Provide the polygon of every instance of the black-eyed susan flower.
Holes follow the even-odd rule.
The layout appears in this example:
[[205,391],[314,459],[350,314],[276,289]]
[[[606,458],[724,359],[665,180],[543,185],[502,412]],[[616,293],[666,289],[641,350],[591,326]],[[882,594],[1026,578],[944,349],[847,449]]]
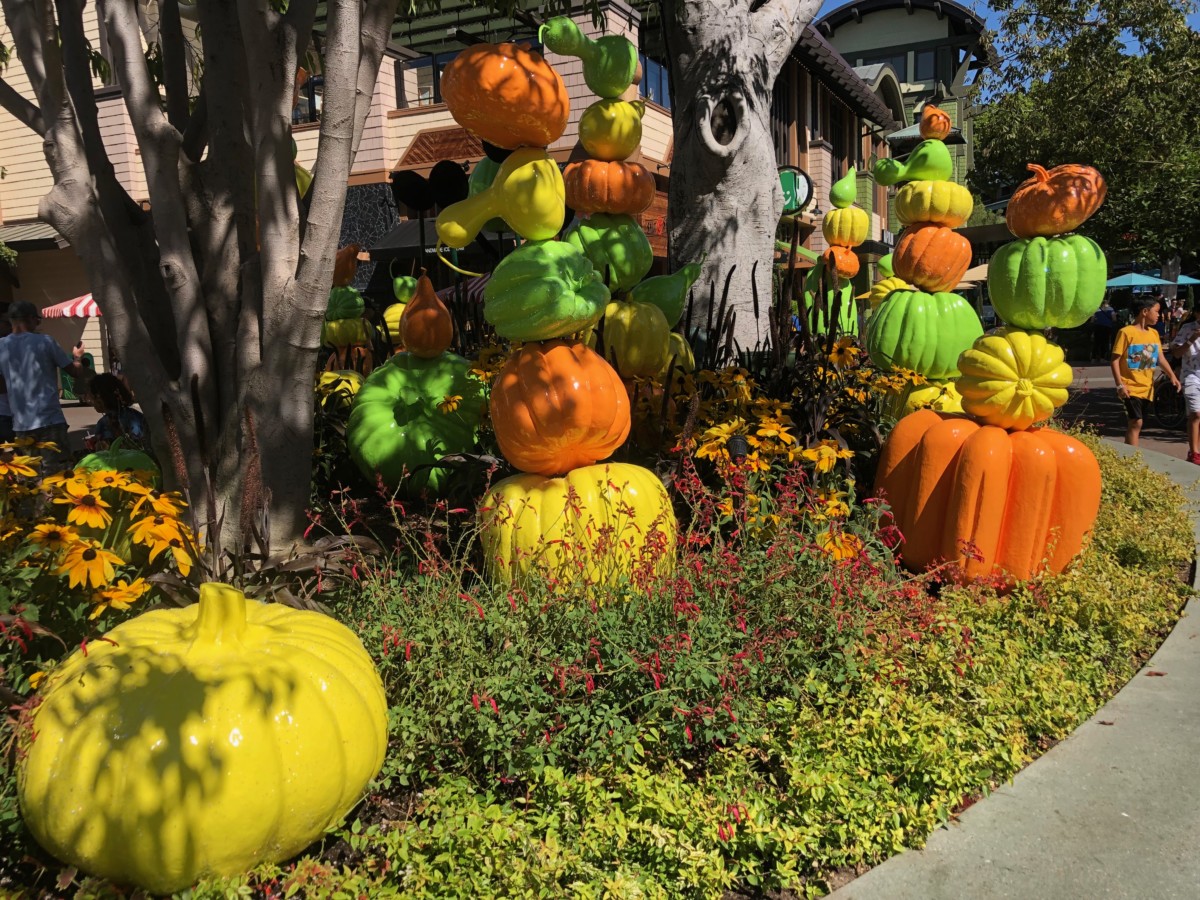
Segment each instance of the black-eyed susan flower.
[[818,545],[824,553],[830,556],[836,561],[851,559],[862,553],[863,549],[863,541],[855,535],[842,531],[831,531],[827,530],[818,534],[816,540]]
[[103,548],[98,542],[86,539],[82,539],[66,550],[61,564],[55,573],[68,575],[69,587],[88,586],[99,588],[109,583],[114,577],[116,567],[124,564],[123,560],[114,553]]
[[68,523],[88,528],[103,529],[113,520],[108,510],[111,505],[85,483],[70,481],[64,487],[64,495],[55,498],[54,503],[71,506],[66,516]]
[[821,474],[831,472],[839,459],[848,459],[853,457],[853,451],[841,448],[834,440],[823,440],[817,444],[804,450],[801,454],[803,458],[814,463],[816,473]]
[[149,590],[149,586],[143,579],[138,578],[131,583],[122,578],[114,584],[93,593],[93,602],[96,604],[88,619],[95,619],[109,609],[126,610]]
[[455,412],[463,399],[461,395],[446,395],[437,405],[440,412],[446,414]]
[[87,474],[87,480],[89,487],[93,490],[118,489],[130,480],[128,474],[114,470],[105,469],[93,471]]
[[37,468],[40,464],[40,458],[35,456],[19,455],[13,455],[7,458],[0,454],[0,477],[16,476],[27,477],[37,477]]
[[66,469],[46,476],[41,481],[42,488],[47,491],[64,490],[68,484],[76,484],[87,487],[87,474],[70,469]]
[[27,539],[44,551],[56,553],[77,543],[80,539],[78,532],[69,525],[61,525],[57,523],[42,523],[35,526],[28,535]]
[[182,512],[186,505],[179,494],[175,493],[162,492],[155,489],[148,489],[139,499],[133,508],[133,513],[147,515],[151,514],[170,517],[178,516]]
[[133,543],[144,545],[150,548],[152,557],[165,550],[170,541],[182,537],[180,525],[177,520],[164,516],[152,515],[141,518],[131,526],[128,533]]
[[853,364],[861,351],[852,337],[842,337],[836,341],[829,355],[830,361],[839,369]]

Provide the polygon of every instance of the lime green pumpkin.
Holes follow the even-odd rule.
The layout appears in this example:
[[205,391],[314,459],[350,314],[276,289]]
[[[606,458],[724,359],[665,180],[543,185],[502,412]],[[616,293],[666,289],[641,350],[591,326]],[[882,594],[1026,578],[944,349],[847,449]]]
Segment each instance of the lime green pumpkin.
[[944,380],[958,375],[957,359],[983,332],[978,315],[964,297],[951,293],[930,294],[914,290],[898,290],[890,293],[871,318],[868,325],[867,348],[873,363],[886,370],[903,369],[913,370],[932,380]]
[[108,449],[91,453],[85,456],[75,464],[75,470],[90,472],[109,470],[124,472],[146,472],[151,474],[156,485],[160,480],[161,474],[158,465],[148,454],[141,450],[123,448],[124,438],[117,438]]
[[1037,330],[1048,327],[1071,328],[1081,325],[1099,308],[1106,290],[1107,261],[1100,247],[1088,237],[1077,234],[1058,237],[1035,237],[1013,241],[1001,247],[993,256],[989,264],[988,283],[990,297],[997,314],[1007,323],[1024,329]]
[[540,341],[569,335],[592,326],[603,316],[610,294],[589,260],[573,244],[553,240],[526,243],[501,261],[494,271],[484,290],[484,316],[502,338],[522,341]]
[[628,291],[644,278],[653,263],[653,252],[645,233],[631,216],[620,214],[611,215],[597,213],[584,220],[576,220],[564,236],[565,240],[584,253],[612,290]]
[[323,323],[321,341],[323,345],[339,348],[366,344],[368,340],[368,334],[365,321],[361,318],[344,318],[335,320],[330,320]]
[[427,488],[437,493],[447,481],[448,470],[441,468],[416,468],[431,465],[444,455],[468,452],[475,448],[476,433],[485,404],[485,385],[469,374],[470,363],[449,352],[427,360],[402,351],[370,374],[357,394],[347,427],[347,444],[354,462],[372,482],[378,477],[389,487],[399,487],[407,474],[413,475],[405,487],[414,492]]
[[330,290],[325,318],[328,321],[347,319],[355,319],[362,316],[364,309],[364,301],[362,296],[354,287],[344,286],[335,286]]
[[[493,160],[489,157],[485,156],[475,164],[468,181],[469,192],[468,196],[472,197],[485,191],[492,186],[494,180],[500,169],[500,163]],[[503,218],[495,217],[485,223],[481,230],[491,232],[503,232],[511,230]]]

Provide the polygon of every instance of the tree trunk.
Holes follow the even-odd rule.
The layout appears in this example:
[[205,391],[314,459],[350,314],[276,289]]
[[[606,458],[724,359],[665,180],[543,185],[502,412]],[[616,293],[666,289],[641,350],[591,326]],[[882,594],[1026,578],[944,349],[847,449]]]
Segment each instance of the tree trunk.
[[137,140],[150,191],[151,211],[142,211],[118,183],[100,138],[82,20],[83,0],[1,0],[16,49],[37,95],[38,105],[0,89],[0,103],[41,134],[55,184],[38,211],[64,235],[85,264],[108,329],[146,414],[168,479],[188,491],[203,521],[210,495],[221,523],[209,539],[236,551],[244,543],[250,514],[269,509],[269,541],[281,549],[300,537],[305,521],[312,462],[313,378],[350,169],[398,0],[331,0],[327,7],[325,106],[310,211],[302,229],[292,163],[290,121],[293,74],[311,33],[318,0],[293,0],[282,13],[273,4],[210,0],[198,8],[204,40],[205,82],[194,112],[187,92],[176,0],[167,0],[164,21],[165,97],[148,76],[135,0],[99,0],[114,55],[113,65]]
[[692,321],[704,321],[712,285],[718,305],[730,270],[736,268],[729,286],[728,304],[735,314],[734,338],[744,350],[766,341],[772,292],[772,260],[776,227],[784,205],[778,177],[770,124],[773,84],[800,34],[820,6],[820,0],[742,0],[732,3],[715,0],[662,0],[662,19],[672,84],[674,141],[669,200],[670,265],[674,269],[708,254],[696,290],[698,317]]

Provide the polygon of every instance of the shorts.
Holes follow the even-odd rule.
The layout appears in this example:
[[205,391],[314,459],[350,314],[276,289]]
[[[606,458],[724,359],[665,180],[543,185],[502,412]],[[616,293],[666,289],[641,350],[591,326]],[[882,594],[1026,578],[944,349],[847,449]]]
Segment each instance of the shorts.
[[1183,381],[1183,393],[1187,408],[1189,414],[1195,415],[1200,414],[1200,378],[1193,377],[1189,377]]
[[1123,400],[1124,405],[1127,416],[1130,421],[1139,421],[1145,419],[1145,411],[1151,402],[1149,398],[1145,398],[1136,396],[1126,396]]

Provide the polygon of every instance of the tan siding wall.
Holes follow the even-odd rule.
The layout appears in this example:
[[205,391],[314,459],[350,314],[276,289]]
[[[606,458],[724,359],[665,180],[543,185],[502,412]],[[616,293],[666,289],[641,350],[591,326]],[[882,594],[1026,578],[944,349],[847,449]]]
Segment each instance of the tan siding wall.
[[672,144],[673,134],[672,118],[670,113],[656,106],[652,106],[648,104],[643,119],[643,136],[641,148],[643,155],[660,162],[665,162]]

